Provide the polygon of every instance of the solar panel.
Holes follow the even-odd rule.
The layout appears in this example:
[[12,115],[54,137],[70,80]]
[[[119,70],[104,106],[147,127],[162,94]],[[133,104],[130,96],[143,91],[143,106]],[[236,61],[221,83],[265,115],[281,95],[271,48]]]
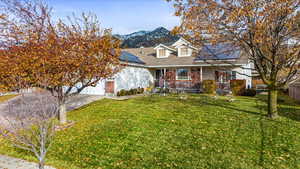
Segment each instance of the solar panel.
[[138,58],[138,57],[128,52],[124,51],[121,52],[120,60],[126,62],[135,63],[142,64],[146,64]]
[[238,48],[234,47],[229,44],[219,44],[215,45],[204,45],[199,53],[197,58],[195,59],[198,60],[223,60],[232,59],[236,59],[240,58],[240,51]]

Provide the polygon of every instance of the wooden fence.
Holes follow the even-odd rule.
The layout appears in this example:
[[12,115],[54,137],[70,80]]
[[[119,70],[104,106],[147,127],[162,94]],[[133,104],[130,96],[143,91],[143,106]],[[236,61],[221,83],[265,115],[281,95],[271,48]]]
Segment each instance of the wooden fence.
[[300,101],[300,83],[293,83],[295,84],[291,84],[289,87],[289,96],[298,101]]

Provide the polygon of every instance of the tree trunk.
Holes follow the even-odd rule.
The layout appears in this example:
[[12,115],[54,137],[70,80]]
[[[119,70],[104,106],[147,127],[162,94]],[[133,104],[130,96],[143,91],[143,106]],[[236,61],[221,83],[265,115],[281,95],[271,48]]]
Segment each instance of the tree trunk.
[[59,107],[59,120],[61,124],[66,124],[67,122],[66,106],[66,103],[64,102],[60,102]]
[[278,117],[277,102],[278,95],[278,91],[276,90],[269,90],[268,97],[268,116],[273,119]]
[[39,165],[39,169],[44,169],[44,160],[41,160],[38,165]]

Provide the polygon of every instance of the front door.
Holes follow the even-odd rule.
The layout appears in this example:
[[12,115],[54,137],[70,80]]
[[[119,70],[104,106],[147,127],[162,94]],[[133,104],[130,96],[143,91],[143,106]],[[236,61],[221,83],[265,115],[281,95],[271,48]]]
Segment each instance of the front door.
[[164,70],[163,69],[159,69],[155,71],[155,87],[162,87],[160,83],[160,79],[161,81],[164,76]]
[[164,76],[164,70],[162,69],[158,69],[160,70],[156,70],[155,75],[155,79],[158,80],[163,76]]
[[234,79],[233,78],[233,74],[232,71],[216,71],[215,74],[215,78],[217,85],[219,89],[229,89],[230,87],[230,80]]
[[115,83],[114,81],[106,81],[105,84],[105,92],[108,93],[114,93]]

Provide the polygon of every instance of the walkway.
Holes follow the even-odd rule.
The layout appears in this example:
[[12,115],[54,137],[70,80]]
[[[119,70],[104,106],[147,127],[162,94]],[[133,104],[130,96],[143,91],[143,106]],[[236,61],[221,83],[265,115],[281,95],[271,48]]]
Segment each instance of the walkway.
[[[0,155],[0,169],[38,169],[38,164],[32,162],[28,162],[24,160],[14,158],[6,156]],[[46,166],[45,169],[55,169],[55,168],[48,166]]]

